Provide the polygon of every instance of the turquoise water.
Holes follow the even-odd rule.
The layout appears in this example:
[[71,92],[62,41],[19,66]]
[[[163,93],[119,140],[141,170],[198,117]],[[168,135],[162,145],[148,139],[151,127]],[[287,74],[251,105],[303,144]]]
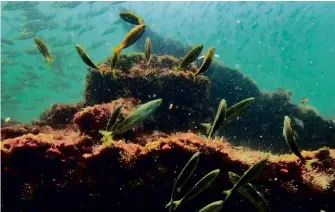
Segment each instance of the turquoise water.
[[[144,19],[146,24],[162,36],[179,40],[184,43],[192,45],[204,44],[204,49],[214,45],[219,56],[218,60],[230,67],[237,68],[244,74],[252,78],[261,89],[272,91],[282,88],[292,91],[292,102],[300,103],[302,97],[309,99],[306,104],[316,108],[320,115],[328,119],[335,118],[335,15],[335,3],[331,2],[126,2],[119,4],[107,2],[96,2],[92,4],[85,2],[72,9],[55,7],[53,2],[40,2],[37,8],[46,15],[56,16],[47,22],[53,25],[49,28],[35,33],[44,40],[53,39],[49,46],[51,53],[55,52],[59,54],[57,62],[52,65],[45,65],[42,55],[29,55],[23,52],[31,48],[35,48],[32,38],[24,40],[12,40],[23,31],[22,25],[30,21],[23,20],[23,8],[9,11],[1,10],[1,37],[13,41],[14,45],[1,44],[1,116],[25,122],[37,119],[40,113],[55,103],[74,103],[83,100],[82,94],[84,86],[84,79],[87,72],[86,67],[77,55],[74,45],[79,44],[88,49],[93,42],[100,42],[104,44],[94,49],[90,49],[89,53],[93,60],[97,62],[101,61],[111,53],[110,49],[121,41],[125,33],[124,29],[114,23],[119,19],[117,7],[121,6],[133,11]],[[106,13],[93,17],[83,18],[82,16],[102,8],[106,8]],[[103,36],[99,35],[105,30],[114,26],[116,28],[114,33]],[[96,27],[81,34],[79,31],[90,26]],[[67,41],[68,45],[56,47],[56,43]],[[67,22],[72,29],[64,29]],[[75,29],[75,24],[81,24],[80,29]],[[3,7],[7,2],[1,2]]]

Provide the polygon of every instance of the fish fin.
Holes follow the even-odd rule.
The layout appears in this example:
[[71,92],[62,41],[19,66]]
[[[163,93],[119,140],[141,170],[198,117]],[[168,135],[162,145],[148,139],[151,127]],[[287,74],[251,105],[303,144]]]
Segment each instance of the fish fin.
[[205,131],[207,135],[208,135],[212,126],[212,123],[201,123],[199,124],[205,128]]

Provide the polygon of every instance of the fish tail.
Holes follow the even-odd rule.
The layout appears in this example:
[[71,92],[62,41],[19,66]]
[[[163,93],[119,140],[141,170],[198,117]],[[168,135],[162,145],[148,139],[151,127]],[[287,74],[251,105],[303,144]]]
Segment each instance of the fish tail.
[[143,20],[141,19],[140,18],[138,26],[139,25],[143,25]]
[[116,79],[116,69],[114,67],[112,70],[112,76],[115,81]]
[[225,198],[224,202],[229,198],[232,192],[231,188],[230,190],[226,190],[222,192],[225,194],[226,194],[226,198]]
[[48,64],[52,62],[53,61],[51,57],[49,56],[47,57],[46,58],[46,63],[48,63]]
[[211,127],[212,127],[212,123],[201,123],[199,124],[205,128],[205,131],[208,136],[209,135]]
[[123,48],[121,44],[118,45],[111,50],[115,53],[120,53],[121,49]]
[[306,163],[306,159],[300,154],[299,158],[301,161],[301,163],[305,164]]
[[192,72],[191,74],[193,78],[193,82],[197,81],[196,80],[196,74]]

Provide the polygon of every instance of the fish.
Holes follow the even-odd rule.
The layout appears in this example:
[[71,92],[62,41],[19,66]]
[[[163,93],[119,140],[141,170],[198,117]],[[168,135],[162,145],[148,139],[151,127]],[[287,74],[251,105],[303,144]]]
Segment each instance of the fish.
[[13,50],[1,49],[1,55],[7,55],[12,58],[15,57],[21,56],[22,54],[23,53]]
[[84,48],[77,44],[75,46],[78,53],[82,61],[87,65],[92,68],[99,70],[99,68],[93,63],[91,59],[88,55],[84,49]]
[[117,106],[116,106],[114,110],[109,119],[106,129],[106,131],[113,131],[115,127],[116,122],[120,115],[121,114],[122,104],[121,104]]
[[95,41],[91,44],[92,45],[88,47],[88,50],[95,49],[107,43],[106,42],[105,40],[101,40],[99,41]]
[[302,155],[301,154],[296,141],[298,137],[295,131],[292,129],[291,124],[291,120],[288,116],[284,116],[283,131],[283,135],[285,139],[287,144],[292,152],[300,159],[302,163],[305,163],[306,161]]
[[13,41],[3,38],[1,38],[1,44],[11,45],[9,46],[11,46],[15,44]]
[[1,3],[2,7],[1,10],[3,11],[7,11],[20,10],[22,6],[23,7],[24,6],[24,2],[3,2]]
[[170,204],[173,204],[172,209],[173,211],[177,209],[177,208],[182,202],[187,201],[195,197],[210,186],[214,181],[217,177],[220,172],[220,169],[215,169],[209,173],[200,180],[185,194],[183,198],[177,201],[174,201]]
[[[201,56],[197,58],[198,60],[204,58],[206,56],[204,55]],[[214,53],[214,57],[219,58],[219,55],[215,54]]]
[[70,31],[75,31],[79,30],[82,26],[82,24],[75,24],[71,26],[67,26],[63,29],[65,30]]
[[90,18],[101,15],[105,13],[109,10],[109,7],[103,6],[105,7],[102,7],[96,10],[90,11],[88,15],[87,16],[88,18],[92,17]]
[[41,53],[35,48],[30,48],[32,49],[27,49],[23,51],[25,54],[32,55],[37,55]]
[[197,58],[201,52],[203,48],[203,45],[198,45],[191,49],[181,61],[178,66],[177,70],[180,70],[186,67],[192,63]]
[[145,43],[145,58],[146,60],[148,66],[150,62],[151,50],[151,39],[148,37],[147,36]]
[[134,25],[143,25],[143,20],[134,13],[130,12],[120,12],[119,15],[121,19],[125,21]]
[[120,53],[119,52],[115,52],[114,54],[113,52],[113,56],[111,62],[111,68],[112,76],[115,80],[116,78],[116,70],[115,68],[118,61],[120,57]]
[[240,115],[240,114],[246,110],[246,106],[255,100],[254,96],[249,98],[245,99],[240,102],[239,102],[235,104],[229,108],[227,109],[226,114],[226,120],[230,120],[235,117]]
[[[253,204],[257,209],[258,212],[267,212],[271,211],[269,206],[267,202],[261,194],[249,183],[246,184],[238,189],[237,190],[240,194]],[[232,172],[228,172],[229,177],[230,181],[234,184],[236,184],[241,178],[240,176]]]
[[113,33],[113,31],[114,33],[117,28],[115,27],[111,27],[105,30],[100,34],[101,36]]
[[143,123],[143,121],[156,111],[161,105],[163,100],[161,99],[157,99],[148,102],[139,106],[135,111],[130,114],[118,125],[117,125],[113,131],[113,135],[118,135],[131,129]]
[[223,193],[226,194],[226,198],[225,198],[224,202],[228,200],[228,199],[234,191],[235,191],[249,183],[251,181],[255,179],[260,175],[264,168],[268,159],[268,156],[262,159],[257,162],[247,170],[236,184],[234,184],[233,188],[229,190],[224,191]]
[[17,36],[13,39],[15,40],[26,40],[31,38],[35,36],[35,32],[23,32],[21,33]]
[[194,75],[194,77],[207,71],[207,70],[210,66],[213,60],[214,53],[215,49],[214,47],[210,47],[206,53],[206,54],[202,63],[202,64],[198,70]]
[[88,25],[88,26],[83,28],[78,31],[77,35],[80,36],[81,35],[85,32],[95,29],[97,27],[94,25]]
[[83,3],[80,1],[67,2],[65,1],[60,1],[58,2],[54,2],[52,5],[52,7],[61,8],[65,8],[72,9],[80,5],[81,4]]
[[166,207],[169,207],[169,211],[172,211],[173,203],[173,202],[177,197],[178,192],[183,188],[185,184],[194,173],[195,169],[196,170],[200,155],[200,152],[196,152],[196,153],[192,155],[192,156],[187,163],[178,176],[173,188],[171,195],[171,199],[169,203],[168,203]]
[[127,33],[125,37],[120,44],[116,46],[113,50],[113,52],[120,52],[121,50],[126,48],[132,45],[133,44],[141,37],[145,30],[146,25],[138,25],[135,27]]
[[216,201],[211,203],[199,210],[199,212],[220,212],[223,206],[223,202],[221,199],[220,201]]
[[68,45],[70,45],[72,42],[72,38],[73,37],[69,36],[64,40],[61,40],[58,42],[52,44],[52,47],[62,47]]
[[303,129],[304,129],[304,122],[302,120],[295,117],[293,117],[294,122],[300,127]]
[[116,106],[116,107],[113,112],[112,112],[107,124],[106,129],[107,130],[99,130],[99,132],[103,137],[101,138],[101,142],[108,145],[108,143],[113,142],[112,131],[114,128],[117,120],[121,113],[122,105],[121,103],[120,105]]
[[214,123],[202,123],[201,125],[205,127],[206,129],[206,133],[208,134],[208,138],[209,140],[216,131],[224,120],[225,120],[226,116],[227,105],[225,99],[222,99],[220,102],[215,118],[213,122]]
[[40,38],[36,37],[34,38],[34,42],[37,47],[39,51],[45,58],[47,63],[50,63],[52,60],[52,58],[50,54],[49,50],[47,46]]
[[301,102],[303,104],[307,103],[309,100],[306,98],[302,97]]
[[40,19],[40,20],[44,22],[46,22],[50,21],[56,17],[57,15],[57,13],[53,13],[55,14],[45,15]]

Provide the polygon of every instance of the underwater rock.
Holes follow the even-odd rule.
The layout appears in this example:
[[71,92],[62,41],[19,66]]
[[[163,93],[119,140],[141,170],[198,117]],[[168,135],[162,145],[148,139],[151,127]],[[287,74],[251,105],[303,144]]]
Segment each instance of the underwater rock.
[[78,112],[80,109],[84,107],[84,103],[79,102],[81,103],[73,104],[62,104],[64,103],[53,104],[50,109],[47,110],[43,112],[40,116],[40,120],[33,121],[32,123],[36,125],[42,126],[47,125],[52,127],[55,129],[60,129],[65,128],[71,124],[74,114]]
[[[165,211],[165,205],[170,199],[170,193],[176,177],[193,153],[197,151],[201,153],[195,176],[202,176],[212,170],[219,168],[221,172],[214,184],[195,199],[180,206],[180,211],[196,211],[210,202],[224,198],[222,191],[232,187],[228,177],[228,171],[232,171],[238,174],[242,174],[254,163],[264,157],[266,153],[252,150],[242,147],[233,147],[224,140],[213,140],[209,142],[204,138],[191,133],[179,133],[170,135],[164,134],[160,138],[156,132],[153,140],[143,146],[118,140],[109,148],[102,145],[95,145],[91,138],[72,131],[60,130],[49,134],[27,135],[3,141],[1,145],[2,163],[1,169],[2,175],[2,190],[3,194],[2,209],[6,211],[67,211],[70,207],[72,211],[90,211],[94,209],[98,211],[106,210],[113,211]],[[273,211],[318,211],[322,209],[326,211],[335,211],[335,206],[331,203],[335,197],[335,150],[323,148],[315,151],[301,151],[304,157],[311,161],[305,165],[300,164],[295,155],[270,155],[263,174],[252,183],[263,193]],[[249,202],[243,201],[239,195],[235,194],[224,205],[223,211],[253,211]]]
[[1,118],[1,127],[3,127],[15,125],[19,125],[22,123],[16,120],[10,119],[9,120],[9,121],[4,120],[6,119]]
[[5,140],[5,139],[18,137],[29,133],[35,134],[35,135],[39,133],[40,131],[39,127],[35,127],[26,125],[10,125],[12,126],[7,126],[1,127],[1,140]]
[[195,80],[192,75],[196,70],[196,66],[192,65],[185,71],[176,71],[179,60],[174,57],[166,55],[160,56],[152,55],[149,66],[147,68],[145,59],[143,53],[134,53],[130,54],[122,54],[120,59],[116,66],[116,79],[113,79],[110,69],[112,57],[110,57],[102,64],[98,67],[102,70],[103,75],[96,70],[90,69],[86,79],[85,93],[84,93],[86,104],[91,105],[106,103],[119,98],[125,98],[130,97],[138,99],[144,103],[154,99],[163,98],[163,103],[157,112],[154,123],[157,128],[163,131],[176,131],[193,129],[197,127],[199,122],[209,115],[209,110],[206,106],[210,98],[210,90],[211,84],[208,78],[204,76],[197,76]]
[[74,125],[79,129],[81,133],[88,135],[96,139],[102,138],[100,134],[99,135],[99,130],[105,130],[107,126],[108,121],[111,115],[111,114],[118,105],[122,104],[121,113],[116,123],[119,123],[128,115],[135,110],[135,107],[138,102],[135,98],[121,98],[106,104],[102,104],[84,108],[75,114],[73,121]]
[[[282,135],[282,123],[285,115],[302,120],[304,124],[304,129],[300,128],[295,128],[299,136],[298,144],[303,149],[314,149],[319,148],[325,145],[330,147],[335,148],[335,123],[330,120],[325,120],[312,109],[304,105],[293,104],[290,97],[292,93],[283,89],[279,89],[274,92],[270,92],[260,91],[255,82],[250,78],[245,76],[239,71],[228,67],[217,61],[213,61],[209,69],[205,74],[210,80],[211,84],[210,91],[210,97],[206,107],[211,107],[211,111],[215,111],[218,104],[221,99],[225,99],[229,105],[250,97],[255,97],[255,103],[250,106],[244,115],[221,127],[216,134],[218,136],[224,136],[230,141],[238,145],[242,144],[255,149],[266,149],[275,152],[288,152],[289,150]],[[164,54],[168,52],[171,55],[179,58],[184,56],[192,47],[182,44],[175,39],[170,39],[162,37],[147,26],[144,35],[132,47],[137,51],[143,51],[145,43],[145,39],[148,35],[153,42],[159,41],[156,45],[152,42],[152,51],[156,54]],[[197,123],[211,121],[214,112],[205,118],[207,119],[197,120]],[[124,22],[121,22],[125,30],[128,30],[131,26]],[[273,147],[268,147],[274,143]]]

